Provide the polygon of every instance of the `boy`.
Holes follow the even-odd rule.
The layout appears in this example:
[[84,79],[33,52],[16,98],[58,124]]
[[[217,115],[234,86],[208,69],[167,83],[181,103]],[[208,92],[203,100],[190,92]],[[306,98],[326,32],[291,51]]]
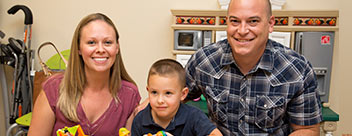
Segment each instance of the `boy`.
[[188,89],[185,85],[185,71],[181,64],[174,60],[170,59],[163,59],[154,63],[149,70],[147,88],[149,96],[149,105],[145,109],[138,113],[134,119],[132,126],[132,136],[141,136],[149,133],[154,134],[162,130],[176,136],[190,136],[194,135],[198,136],[211,135],[222,135],[216,127],[207,117],[202,111],[194,107],[181,103],[184,100],[188,93]]

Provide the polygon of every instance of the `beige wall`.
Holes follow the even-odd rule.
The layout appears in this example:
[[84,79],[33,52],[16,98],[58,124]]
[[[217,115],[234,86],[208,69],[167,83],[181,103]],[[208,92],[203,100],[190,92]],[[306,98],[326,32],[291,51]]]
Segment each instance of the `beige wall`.
[[332,94],[331,103],[332,107],[340,114],[340,121],[338,124],[338,135],[345,134],[352,134],[351,124],[352,122],[352,110],[351,105],[352,101],[351,96],[352,96],[351,87],[351,81],[350,77],[352,77],[351,69],[352,65],[351,61],[352,55],[352,46],[351,37],[352,27],[350,22],[352,22],[352,7],[351,9],[352,1],[350,0],[343,0],[339,2],[340,16],[340,31],[339,46],[335,48],[334,55],[333,73],[332,90],[334,93]]
[[[145,88],[147,72],[150,65],[159,58],[172,57],[171,51],[172,49],[171,37],[172,31],[170,27],[172,21],[170,9],[218,9],[217,0],[152,0],[148,1],[144,0],[135,1],[125,0],[107,0],[93,1],[77,0],[73,1],[69,0],[58,0],[54,1],[40,0],[19,0],[15,1],[11,0],[0,0],[0,29],[7,34],[6,39],[9,37],[22,38],[24,26],[23,21],[24,17],[21,11],[15,15],[8,15],[7,10],[15,4],[21,4],[26,5],[31,8],[34,18],[32,42],[32,48],[34,49],[41,43],[45,41],[50,41],[56,44],[60,50],[69,49],[72,36],[74,29],[81,18],[86,15],[93,12],[101,12],[107,14],[115,23],[121,36],[120,43],[125,65],[130,73],[137,83],[144,100],[147,97]],[[340,10],[340,20],[339,45],[334,48],[333,68],[330,101],[332,109],[340,114],[340,118],[337,135],[346,134],[352,134],[352,130],[349,127],[352,120],[352,111],[349,105],[352,101],[350,97],[352,94],[349,90],[348,81],[352,74],[347,71],[351,68],[350,58],[352,58],[351,50],[352,46],[349,43],[350,34],[352,27],[347,23],[352,21],[351,17],[352,9],[348,6],[352,5],[352,1],[348,0],[288,0],[284,8],[291,10]],[[44,49],[47,53],[42,55],[45,60],[55,53],[50,49]],[[0,135],[4,135],[3,118],[3,114],[0,114]],[[35,68],[39,69],[37,59]]]

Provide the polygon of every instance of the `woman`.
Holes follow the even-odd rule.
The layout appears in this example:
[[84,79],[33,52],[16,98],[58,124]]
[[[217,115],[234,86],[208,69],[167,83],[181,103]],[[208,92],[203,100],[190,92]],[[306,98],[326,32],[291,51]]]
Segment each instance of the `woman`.
[[43,86],[43,90],[38,97],[35,104],[32,116],[32,121],[30,126],[28,135],[33,136],[56,135],[56,131],[66,126],[71,127],[79,124],[86,135],[118,135],[118,130],[122,127],[130,128],[130,124],[133,119],[133,111],[137,106],[141,98],[136,85],[126,71],[122,61],[118,40],[119,36],[116,28],[112,21],[106,16],[100,13],[94,13],[82,19],[75,31],[72,42],[69,63],[64,75],[56,75],[49,79]]

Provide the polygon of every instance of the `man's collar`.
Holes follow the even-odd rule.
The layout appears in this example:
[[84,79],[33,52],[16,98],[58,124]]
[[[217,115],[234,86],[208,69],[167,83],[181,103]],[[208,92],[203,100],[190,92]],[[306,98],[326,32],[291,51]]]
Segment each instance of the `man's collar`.
[[[216,42],[216,46],[219,48],[213,47],[217,50],[214,51],[219,53],[209,54],[205,54],[207,55],[205,59],[197,66],[197,69],[201,71],[205,74],[207,74],[215,78],[219,79],[224,73],[224,68],[227,67],[232,64],[237,65],[233,57],[231,46],[229,44],[227,40],[224,40],[217,43]],[[259,68],[265,70],[269,72],[272,72],[274,63],[274,58],[273,53],[274,55],[272,42],[269,38],[268,40],[264,52],[257,65],[249,72],[255,72]]]
[[229,65],[233,63],[235,63],[233,56],[231,47],[226,39],[225,44],[222,44],[223,53],[221,57],[221,62],[219,63],[223,66]]
[[231,48],[228,44],[228,42],[226,39],[219,42],[215,43],[215,45],[208,45],[208,47],[205,47],[202,54],[199,54],[203,56],[204,54],[204,59],[201,60],[196,68],[197,69],[205,74],[206,74],[215,78],[219,79],[224,73],[223,67],[235,62],[234,61],[232,55]]
[[268,39],[264,52],[262,56],[259,61],[258,66],[257,64],[257,69],[259,68],[267,71],[271,73],[273,69],[274,62],[274,58],[272,57],[274,57],[273,53],[274,55],[273,48],[274,48],[272,44],[273,41],[269,39]]
[[[274,58],[273,60],[274,55],[273,50],[272,40],[268,39],[266,46],[264,50],[263,54],[259,60],[259,61],[255,67],[248,73],[251,73],[257,71],[258,69],[262,69],[268,71],[268,72],[272,72],[274,63]],[[229,65],[232,63],[235,63],[233,64],[237,65],[233,57],[232,52],[231,46],[228,44],[227,48],[224,49],[226,49],[223,55],[222,56],[222,60],[224,62],[220,64],[224,65],[222,66]]]
[[[272,71],[273,67],[273,52],[272,47],[273,49],[272,43],[273,41],[269,39],[268,39],[264,52],[258,64],[258,68],[269,71],[269,72]],[[221,56],[221,60],[220,65],[223,66],[229,65],[233,63],[236,64],[235,60],[234,60],[231,47],[226,39],[226,44],[221,44],[222,46],[223,53]]]

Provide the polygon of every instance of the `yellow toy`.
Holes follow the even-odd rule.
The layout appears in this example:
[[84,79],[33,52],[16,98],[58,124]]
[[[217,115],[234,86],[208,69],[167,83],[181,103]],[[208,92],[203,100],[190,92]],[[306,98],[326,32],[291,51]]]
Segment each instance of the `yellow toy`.
[[58,129],[57,132],[57,136],[76,136],[76,132],[77,134],[77,136],[88,136],[86,135],[85,135],[80,125],[75,125],[77,126],[69,127],[65,127],[61,129]]
[[[75,125],[77,126],[69,127],[65,127],[61,129],[58,129],[57,132],[57,136],[76,136],[77,133],[77,136],[87,136],[89,135],[85,135],[80,125]],[[119,136],[129,136],[127,135],[131,132],[125,128],[120,128],[119,131]]]
[[120,128],[119,131],[119,136],[129,136],[127,135],[131,132],[125,128]]

